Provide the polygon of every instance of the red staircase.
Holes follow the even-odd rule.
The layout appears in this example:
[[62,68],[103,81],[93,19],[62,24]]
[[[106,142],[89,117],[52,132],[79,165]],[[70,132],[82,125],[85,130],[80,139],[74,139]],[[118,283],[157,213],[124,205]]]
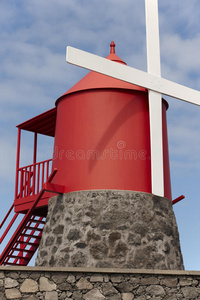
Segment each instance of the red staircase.
[[[44,186],[37,196],[36,200],[33,203],[27,212],[24,216],[16,230],[2,253],[0,257],[0,265],[22,265],[26,266],[29,262],[38,248],[40,242],[43,229],[46,221],[46,217],[42,216],[38,216],[35,209],[38,203],[43,196],[46,191]],[[1,244],[7,234],[18,217],[19,213],[15,213],[13,217],[5,231],[0,240]],[[14,208],[13,204],[3,221],[0,227],[1,228]],[[47,183],[48,185],[55,175],[58,170],[54,170],[48,178]]]
[[[55,130],[57,110],[56,107],[24,122],[18,125],[17,154],[16,167],[15,197],[14,202],[3,221],[0,225],[0,229],[5,230],[0,240],[0,245],[4,241],[5,245],[6,245],[0,257],[0,265],[27,265],[36,251],[39,245],[45,223],[49,198],[57,194],[65,192],[65,187],[56,184],[51,182],[57,171],[56,169],[50,174],[52,167],[52,159],[46,160],[41,162],[37,162],[37,152],[38,134],[47,136],[53,138],[55,137]],[[20,167],[21,147],[21,135],[24,130],[28,132],[34,133],[33,156],[33,164],[24,167]]]

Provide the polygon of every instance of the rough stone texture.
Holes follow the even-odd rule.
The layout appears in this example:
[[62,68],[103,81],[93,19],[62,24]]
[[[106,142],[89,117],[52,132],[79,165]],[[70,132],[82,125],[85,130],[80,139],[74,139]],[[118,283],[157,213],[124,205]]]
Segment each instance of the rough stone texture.
[[103,276],[102,275],[98,275],[94,274],[90,279],[91,282],[103,282],[104,280],[103,281]]
[[134,299],[134,295],[131,293],[123,293],[122,296],[122,300],[130,300]]
[[45,300],[58,300],[58,293],[56,291],[52,291],[50,292],[46,292],[45,296]]
[[36,261],[36,266],[47,266],[80,267],[115,268],[174,269],[184,269],[180,247],[178,230],[171,202],[167,199],[145,193],[128,191],[99,190],[97,191],[79,191],[53,197],[49,201],[48,214],[46,223],[43,233]]
[[34,293],[38,291],[38,286],[37,282],[31,279],[25,279],[25,280],[21,286],[20,289],[21,292],[26,293]]
[[163,279],[162,284],[163,285],[169,287],[176,287],[177,283],[177,278],[166,278],[168,279]]
[[6,278],[5,281],[5,288],[13,288],[18,286],[20,284],[17,282],[18,281],[11,278]]
[[5,292],[6,299],[19,299],[21,298],[21,294],[19,290],[15,288],[10,288],[12,289],[6,289]]
[[33,268],[27,267],[27,271],[15,266],[16,274],[14,281],[11,281],[11,273],[9,267],[0,267],[2,271],[2,276],[3,284],[0,290],[0,300],[12,299],[35,300],[56,300],[60,299],[69,300],[101,300],[105,299],[112,300],[130,300],[134,299],[145,300],[149,299],[156,300],[165,300],[200,299],[200,272],[172,271],[139,270],[128,270],[114,269],[110,270],[104,269],[83,269],[79,270],[75,268],[63,268],[60,272],[54,268],[37,268],[37,272]]
[[186,287],[182,288],[182,290],[183,294],[186,299],[197,299],[199,295],[199,294],[198,290],[194,287]]
[[166,294],[164,288],[162,286],[158,285],[151,285],[147,287],[146,290],[147,294],[149,294],[151,296],[164,296]]
[[91,300],[95,299],[100,300],[106,299],[96,287],[95,289],[94,289],[83,296],[83,299],[87,300]]
[[50,292],[56,289],[56,284],[48,279],[49,278],[41,277],[39,283],[40,291],[46,291]]
[[78,289],[80,289],[89,290],[93,288],[93,286],[90,282],[89,283],[87,279],[83,278],[81,278],[76,285]]

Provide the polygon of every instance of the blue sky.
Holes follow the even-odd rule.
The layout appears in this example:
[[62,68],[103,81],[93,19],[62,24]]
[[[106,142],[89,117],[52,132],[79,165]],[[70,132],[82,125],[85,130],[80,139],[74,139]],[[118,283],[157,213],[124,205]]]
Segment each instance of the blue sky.
[[[0,177],[1,205],[0,218],[2,219],[13,201],[14,194],[16,148],[17,129],[16,125],[28,119],[53,107],[55,100],[88,72],[74,66],[68,65],[65,61],[65,50],[68,45],[105,57],[109,54],[109,45],[111,41],[115,41],[117,54],[130,66],[146,71],[145,13],[144,0],[92,0],[50,0],[46,1],[36,0],[0,0],[0,114],[1,145],[0,150]],[[200,270],[200,257],[199,253],[200,243],[199,233],[200,229],[200,183],[200,107],[166,97],[169,103],[168,116],[168,127],[171,175],[173,199],[184,193],[186,199],[174,206],[180,234],[181,244],[186,270]],[[200,4],[198,0],[175,0],[159,1],[160,37],[161,51],[162,77],[169,79],[181,84],[200,90],[200,58],[199,54],[200,44]],[[22,165],[29,164],[32,148],[32,134],[24,135],[23,141],[24,145],[23,150]],[[52,154],[52,140],[43,138],[41,148],[39,152],[39,158],[44,159],[50,158]]]

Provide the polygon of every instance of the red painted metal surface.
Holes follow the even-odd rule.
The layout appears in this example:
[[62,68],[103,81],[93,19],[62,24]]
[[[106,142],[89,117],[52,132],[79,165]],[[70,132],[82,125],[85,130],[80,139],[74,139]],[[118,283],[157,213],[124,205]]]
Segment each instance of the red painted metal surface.
[[[56,104],[57,105],[61,99],[65,98],[68,95],[77,92],[96,89],[94,90],[103,89],[115,89],[119,90],[122,89],[136,91],[141,91],[146,92],[148,91],[144,88],[125,82],[122,81],[102,74],[91,71],[79,81],[63,95],[59,98],[57,99]],[[121,60],[115,53],[112,53],[107,56],[107,58],[120,63],[127,64]]]
[[163,156],[164,174],[164,196],[169,199],[172,200],[171,186],[170,167],[169,154],[168,141],[167,124],[167,120],[166,111],[168,107],[168,106],[167,102],[163,102],[166,104],[162,106],[162,123],[163,145]]
[[[52,167],[52,159],[32,164],[24,167],[18,168],[16,175],[16,186],[15,191],[16,195],[14,200],[15,212],[21,213],[25,213],[30,207],[37,197],[44,184],[47,180],[50,174]],[[38,203],[38,207],[43,207],[48,205],[48,201],[49,197],[47,194],[46,196],[42,198],[40,202]]]
[[3,220],[0,225],[0,230],[4,224],[9,216],[14,207],[14,204],[12,204],[9,210]]
[[[0,257],[0,265],[27,265],[30,260],[33,256],[39,245],[43,228],[45,224],[46,219],[45,217],[37,216],[35,212],[38,203],[43,196],[46,191],[43,187],[36,199],[29,209],[25,215],[5,248]],[[1,243],[5,237],[5,233],[7,234],[14,222],[13,223],[13,217],[1,239]],[[50,183],[56,174],[57,170],[55,169],[48,178],[46,182]],[[10,214],[11,210],[10,208],[9,212]],[[17,215],[19,214],[15,214],[14,217]]]
[[184,197],[186,196],[182,195],[178,197],[172,201],[172,203],[173,205],[186,198]]
[[17,199],[23,198],[27,197],[31,195],[35,195],[39,193],[42,187],[42,186],[47,180],[50,174],[51,167],[50,165],[52,161],[52,159],[32,164],[18,169],[18,181],[16,181],[17,193]]
[[[15,195],[14,204],[15,208],[15,212],[20,213],[26,213],[36,199],[43,185],[46,181],[51,171],[52,167],[52,159],[47,160],[42,162],[37,162],[37,141],[38,133],[49,136],[54,137],[55,132],[56,120],[57,109],[55,108],[45,112],[18,125],[17,157],[16,162],[16,172]],[[21,134],[21,130],[24,130],[34,132],[33,160],[33,163],[27,166],[20,167],[20,154]],[[48,202],[49,197],[46,192],[45,195],[40,200],[36,208],[41,207],[41,212],[43,216],[46,213]],[[46,207],[46,209],[43,208]]]
[[17,213],[15,213],[8,226],[4,232],[0,239],[0,245],[2,243],[4,239],[7,235],[13,225],[19,214]]
[[14,235],[2,254],[0,258],[0,265],[27,265],[37,249],[39,245],[41,238],[42,231],[44,227],[46,219],[45,217],[41,217],[33,215],[32,215],[26,225],[21,230],[20,234],[18,234],[18,239],[16,234]]
[[35,131],[34,136],[34,144],[33,159],[33,163],[35,164],[36,163],[37,155],[37,134]]
[[20,129],[27,130],[25,131],[37,132],[37,133],[49,136],[54,137],[55,132],[56,116],[56,107],[53,108],[45,112],[26,121],[18,125],[17,127]]
[[[144,89],[94,72],[90,72],[64,95],[57,100],[57,118],[55,136],[53,164],[59,171],[53,181],[55,183],[65,185],[69,191],[100,189],[112,189],[141,191],[151,193],[150,137],[148,99],[148,92]],[[171,200],[171,191],[168,149],[166,117],[167,103],[163,99],[163,124],[164,168],[164,185],[165,191],[164,196]],[[111,53],[107,58],[124,63],[115,54],[112,45]]]
[[18,195],[18,187],[19,175],[18,168],[19,170],[20,156],[20,152],[21,136],[21,129],[18,128],[18,133],[17,146],[17,150],[16,165],[16,173],[15,182],[16,180],[15,185],[15,199],[17,199]]

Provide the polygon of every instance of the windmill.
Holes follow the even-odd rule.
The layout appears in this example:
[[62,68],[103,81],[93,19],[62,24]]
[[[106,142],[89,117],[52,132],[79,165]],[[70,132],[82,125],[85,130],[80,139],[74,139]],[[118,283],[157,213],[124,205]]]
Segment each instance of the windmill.
[[[161,94],[167,95],[199,105],[200,93],[162,78],[160,74],[160,59],[158,21],[158,6],[156,0],[146,0],[147,51],[148,63],[148,73],[127,66],[115,53],[114,42],[111,43],[111,54],[105,59],[68,46],[67,61],[92,71],[56,101],[56,107],[19,125],[17,160],[15,201],[11,209],[15,208],[15,214],[2,238],[2,242],[20,212],[25,216],[0,257],[2,265],[27,265],[40,243],[37,265],[89,266],[105,266],[112,256],[111,267],[183,268],[176,224],[171,205],[183,198],[182,196],[172,201],[168,157],[166,118],[167,103],[163,100]],[[21,129],[35,132],[33,162],[30,166],[19,167]],[[37,134],[44,134],[55,138],[53,159],[36,162]],[[49,202],[49,218],[43,231]],[[133,134],[131,130],[135,127],[140,130]],[[49,246],[44,259],[45,245]],[[53,224],[49,234],[49,223]],[[136,236],[132,236],[131,231],[136,232]],[[67,254],[61,249],[68,249]],[[127,233],[127,223],[129,223],[129,230]],[[71,215],[66,218],[65,212]],[[135,145],[141,146],[134,150]],[[131,163],[126,159],[131,157]],[[149,245],[145,245],[150,238]],[[171,250],[173,256],[168,255]],[[151,155],[149,160],[146,154]],[[125,210],[124,203],[128,205]]]

